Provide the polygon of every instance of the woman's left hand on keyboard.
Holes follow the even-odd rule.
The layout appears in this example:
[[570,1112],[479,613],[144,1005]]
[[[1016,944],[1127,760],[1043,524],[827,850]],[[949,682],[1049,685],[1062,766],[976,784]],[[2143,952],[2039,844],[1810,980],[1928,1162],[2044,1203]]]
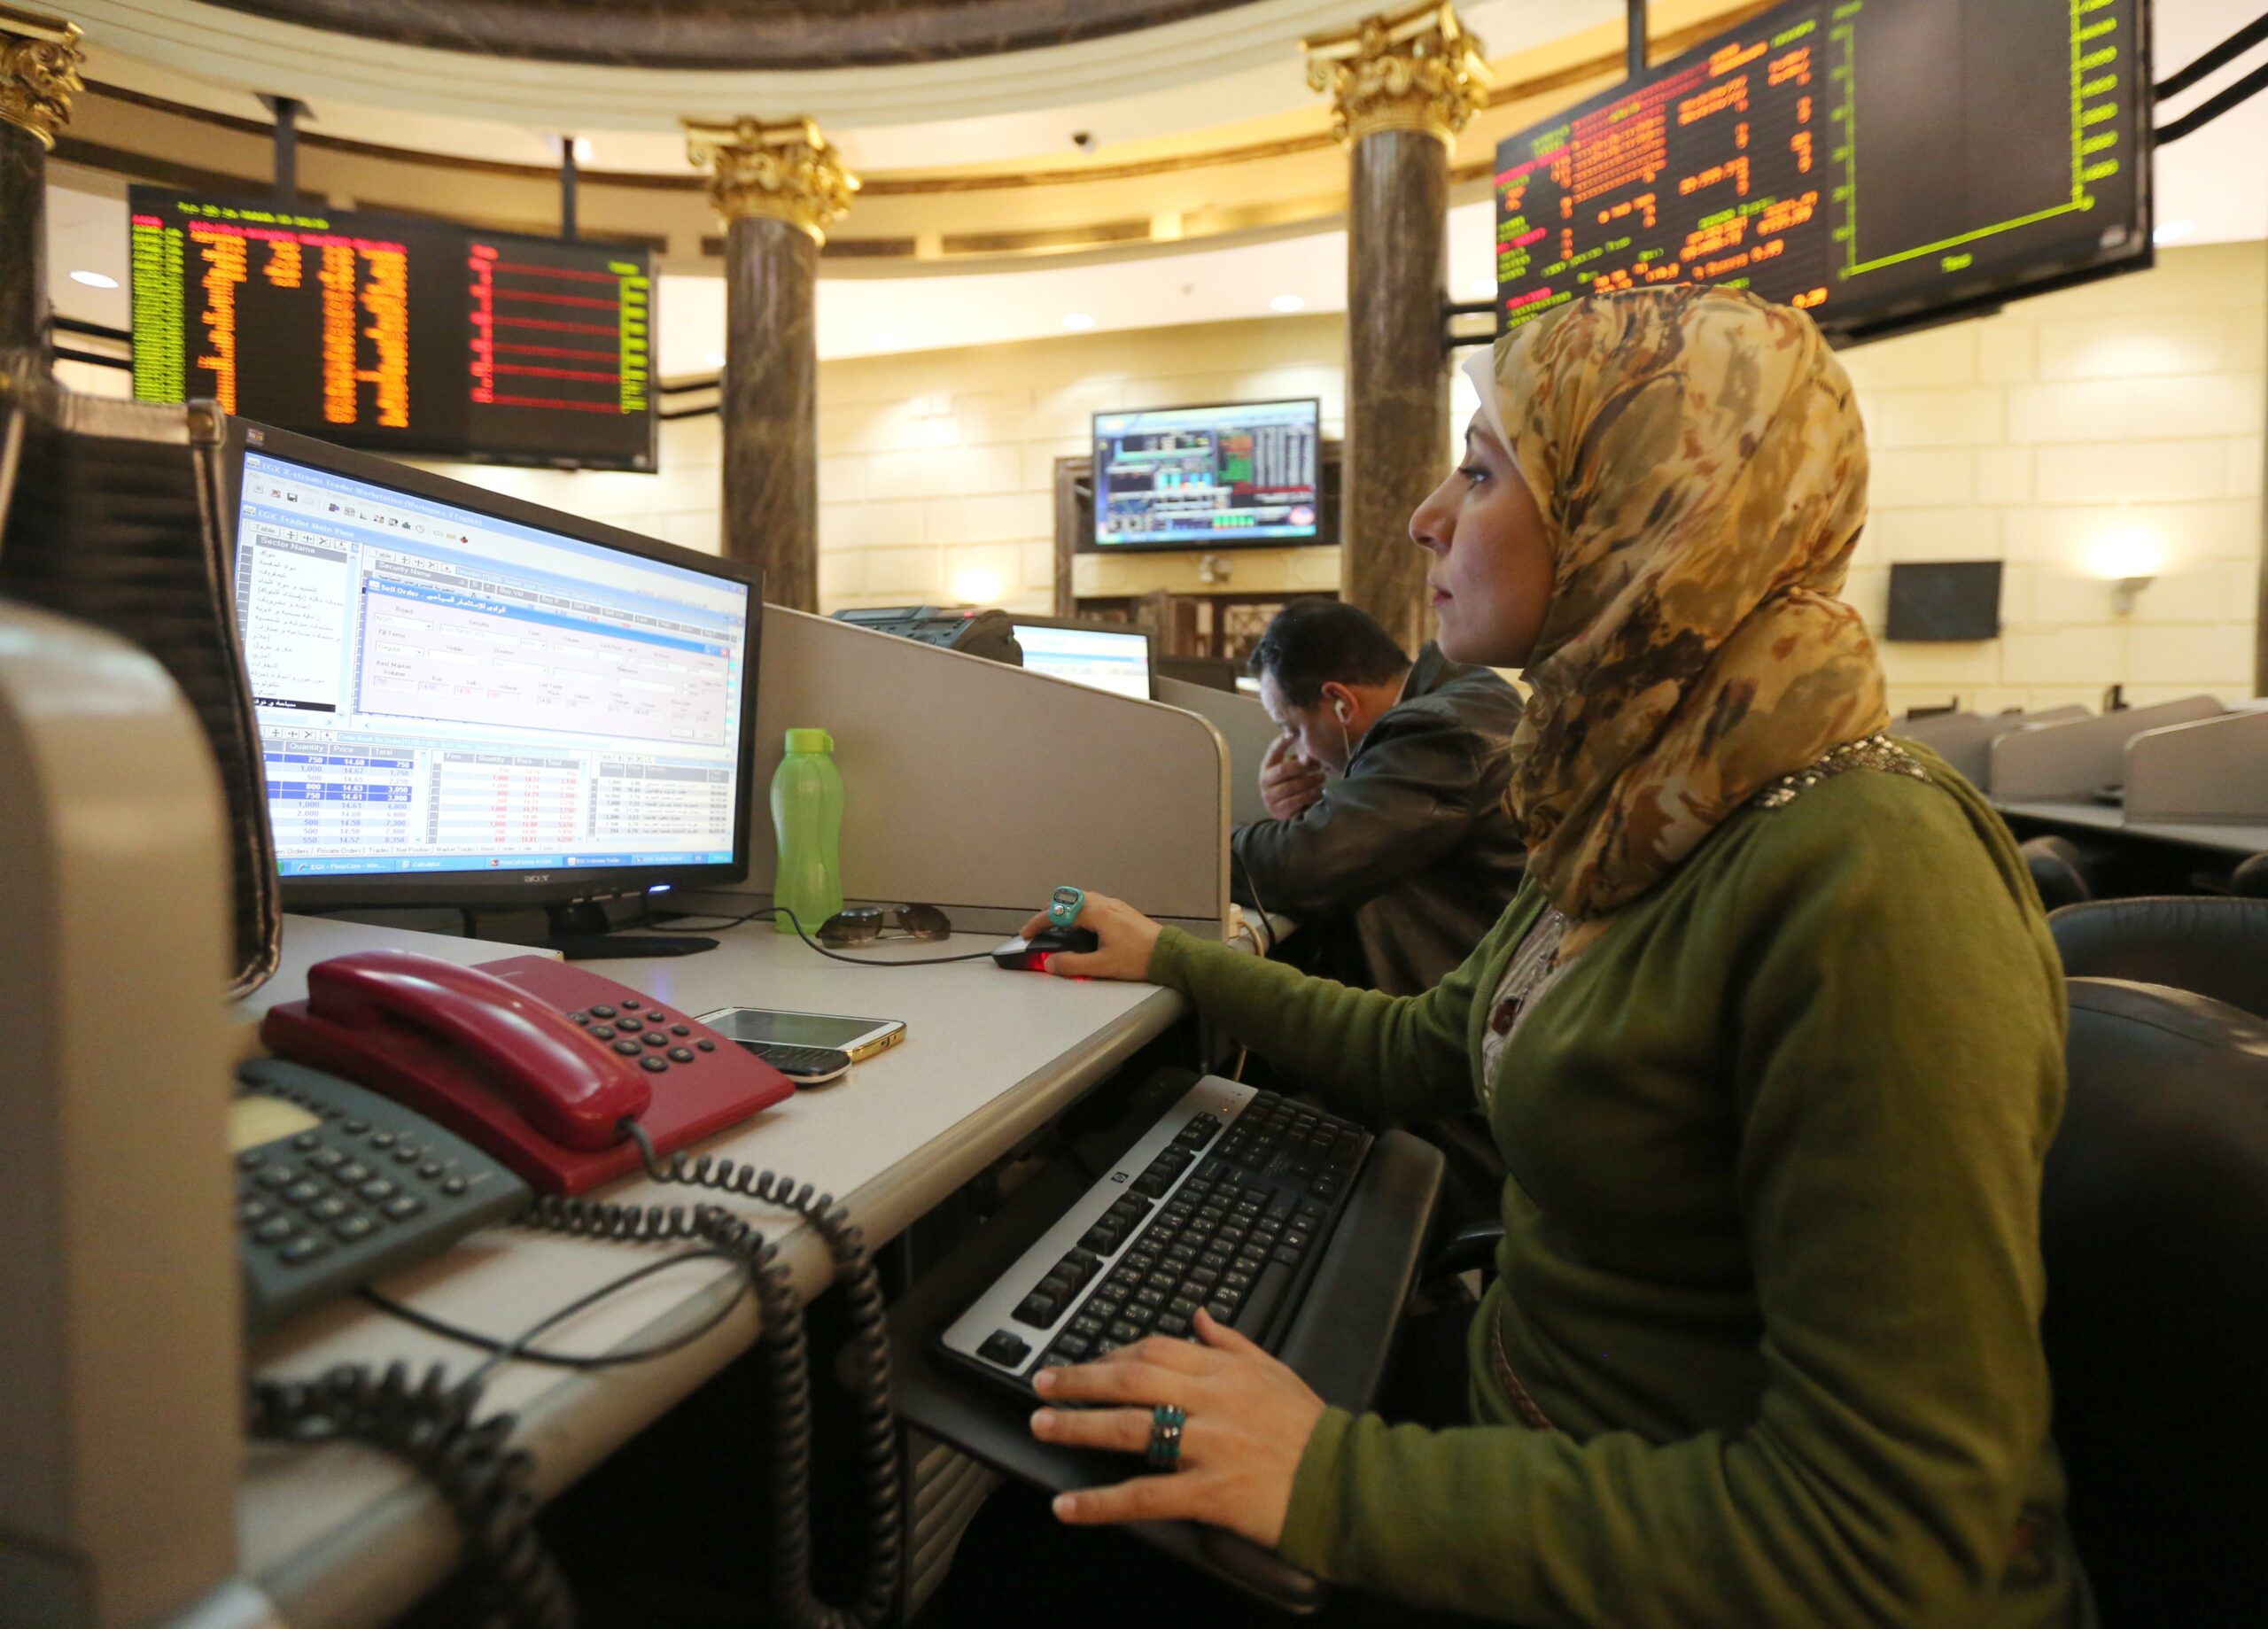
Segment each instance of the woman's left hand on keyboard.
[[1272,1549],[1282,1535],[1297,1467],[1325,1404],[1294,1372],[1250,1340],[1200,1311],[1193,1324],[1203,1343],[1155,1336],[1120,1348],[1098,1362],[1042,1370],[1033,1384],[1047,1401],[1091,1405],[1078,1409],[1042,1408],[1033,1416],[1032,1432],[1045,1442],[1141,1454],[1149,1447],[1154,1407],[1166,1404],[1184,1410],[1179,1470],[1059,1495],[1052,1508],[1060,1519],[1076,1525],[1191,1519],[1228,1529]]

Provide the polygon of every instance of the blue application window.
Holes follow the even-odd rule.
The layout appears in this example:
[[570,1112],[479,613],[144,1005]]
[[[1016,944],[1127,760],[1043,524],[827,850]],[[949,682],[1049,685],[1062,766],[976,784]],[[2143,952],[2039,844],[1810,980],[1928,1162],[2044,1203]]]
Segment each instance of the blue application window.
[[731,860],[750,606],[743,585],[256,453],[246,453],[234,589],[261,736],[280,869],[285,876],[679,865]]

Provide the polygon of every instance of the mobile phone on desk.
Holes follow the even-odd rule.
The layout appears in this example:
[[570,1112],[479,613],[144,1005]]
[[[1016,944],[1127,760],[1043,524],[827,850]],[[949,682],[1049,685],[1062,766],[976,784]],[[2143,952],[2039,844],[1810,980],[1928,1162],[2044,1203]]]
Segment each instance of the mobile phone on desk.
[[727,1007],[703,1015],[700,1021],[765,1061],[799,1084],[814,1084],[841,1076],[852,1064],[877,1055],[903,1040],[906,1029],[904,1021],[746,1007]]

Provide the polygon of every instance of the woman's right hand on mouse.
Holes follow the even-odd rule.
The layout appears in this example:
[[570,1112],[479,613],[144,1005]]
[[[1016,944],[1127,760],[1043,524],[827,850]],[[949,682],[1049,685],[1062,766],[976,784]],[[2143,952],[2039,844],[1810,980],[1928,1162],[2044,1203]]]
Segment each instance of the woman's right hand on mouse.
[[[1122,901],[1089,890],[1074,926],[1093,931],[1098,935],[1099,948],[1091,952],[1058,951],[1050,957],[1046,969],[1053,976],[1147,981],[1150,956],[1162,927]],[[1052,926],[1045,911],[1034,915],[1022,927],[1022,937],[1029,938]]]

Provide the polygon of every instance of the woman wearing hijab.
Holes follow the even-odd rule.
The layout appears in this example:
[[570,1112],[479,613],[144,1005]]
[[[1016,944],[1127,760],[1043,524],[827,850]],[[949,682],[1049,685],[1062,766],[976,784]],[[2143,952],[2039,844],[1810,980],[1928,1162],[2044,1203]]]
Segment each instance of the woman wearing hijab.
[[1155,925],[1119,902],[1088,896],[1096,953],[1057,956],[1052,971],[1171,985],[1299,1083],[1356,1112],[1409,1118],[1480,1105],[1509,1166],[1499,1268],[1466,1340],[1472,1427],[1438,1431],[1329,1409],[1286,1368],[1208,1317],[1195,1343],[1154,1338],[1039,1378],[1045,1400],[1032,1429],[1049,1441],[1143,1453],[1159,1406],[1182,1410],[1179,1470],[1059,1498],[1068,1524],[1195,1518],[1240,1532],[1317,1574],[1418,1606],[1547,1625],[2072,1625],[2092,1617],[2067,1537],[2038,1323],[2045,1291],[2036,1230],[2039,1173],[2063,1097],[2062,980],[2037,901],[2008,834],[1974,790],[1933,756],[1886,740],[1884,679],[1860,617],[1836,596],[1865,516],[1866,452],[1850,382],[1806,316],[1736,291],[1682,287],[1586,298],[1513,331],[1474,370],[1481,398],[1464,461],[1412,517],[1452,658],[1524,670],[1532,688],[1509,797],[1530,851],[1529,881],[1467,964],[1421,997],[1355,991]]

